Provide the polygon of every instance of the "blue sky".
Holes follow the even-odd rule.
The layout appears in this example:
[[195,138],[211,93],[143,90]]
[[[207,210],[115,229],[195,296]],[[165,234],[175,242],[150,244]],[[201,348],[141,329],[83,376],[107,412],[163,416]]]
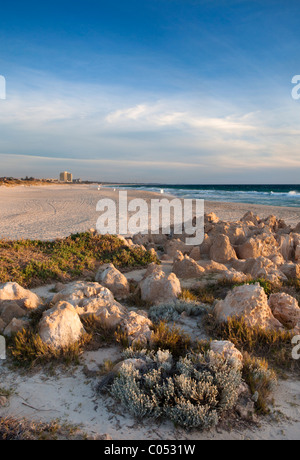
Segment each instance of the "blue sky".
[[298,0],[260,0],[128,0],[20,1],[12,0],[1,6],[0,25],[0,74],[7,79],[7,99],[0,101],[0,175],[57,177],[60,170],[71,170],[76,177],[107,181],[139,181],[173,183],[298,183],[300,163],[299,148],[300,102],[291,99],[292,76],[300,74],[300,6]]

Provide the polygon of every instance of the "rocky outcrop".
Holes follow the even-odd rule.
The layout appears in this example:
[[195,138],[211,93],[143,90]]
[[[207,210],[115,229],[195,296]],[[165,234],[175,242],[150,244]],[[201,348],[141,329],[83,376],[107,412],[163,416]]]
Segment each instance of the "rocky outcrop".
[[148,302],[152,304],[158,304],[162,302],[171,302],[177,299],[181,292],[180,281],[174,273],[168,274],[164,273],[162,269],[158,266],[151,264],[144,278],[140,283],[141,295],[142,300]]
[[229,238],[225,235],[221,234],[219,235],[214,237],[212,241],[212,244],[210,250],[210,259],[211,259],[217,262],[224,263],[228,262],[232,260],[237,259],[236,253],[231,244]]
[[22,318],[26,316],[26,312],[25,309],[21,308],[15,301],[5,301],[0,304],[0,317],[6,325],[10,323],[14,318],[18,319]]
[[31,310],[35,309],[42,303],[40,298],[35,294],[29,290],[25,289],[15,282],[8,282],[0,285],[0,305],[4,301],[9,300],[13,300],[22,308],[26,309]]
[[282,323],[285,327],[289,329],[293,329],[300,326],[300,309],[297,300],[291,296],[285,293],[277,293],[271,295],[269,299],[269,305],[275,318]]
[[198,263],[187,255],[183,256],[183,254],[178,251],[175,256],[173,268],[172,270],[178,278],[187,279],[192,278],[196,278],[202,275],[205,271]]
[[61,301],[54,307],[44,313],[40,322],[38,331],[41,338],[44,343],[57,349],[66,347],[79,341],[85,332],[85,331],[78,315],[74,307],[69,302]]
[[75,282],[70,284],[53,297],[52,303],[56,303],[63,300],[71,304],[75,309],[77,314],[81,317],[85,317],[93,315],[101,321],[106,327],[114,329],[119,325],[126,314],[127,309],[115,300],[111,291],[107,288],[102,286],[98,283],[86,282]]
[[251,238],[243,244],[237,247],[236,249],[238,257],[241,259],[257,258],[261,256],[268,257],[278,253],[279,249],[279,245],[273,235],[267,234],[265,233]]
[[129,345],[146,345],[150,341],[152,332],[151,330],[152,322],[148,319],[147,314],[143,311],[139,311],[137,312],[131,311],[124,319],[121,326],[123,331],[125,332],[128,338]]
[[99,268],[95,278],[95,281],[108,288],[113,294],[116,299],[123,299],[129,297],[130,289],[129,284],[127,279],[120,271],[115,268],[113,264],[107,264]]
[[21,319],[13,318],[11,322],[6,326],[3,332],[4,335],[8,337],[9,337],[20,332],[25,329],[27,329],[29,325],[28,320],[24,319]]
[[262,287],[258,283],[254,285],[244,285],[236,287],[229,293],[225,299],[218,302],[215,306],[214,311],[216,318],[219,322],[227,322],[229,318],[233,318],[235,317],[239,319],[243,318],[249,326],[258,326],[264,329],[282,329],[282,325],[273,315],[270,307],[268,303],[268,299]]

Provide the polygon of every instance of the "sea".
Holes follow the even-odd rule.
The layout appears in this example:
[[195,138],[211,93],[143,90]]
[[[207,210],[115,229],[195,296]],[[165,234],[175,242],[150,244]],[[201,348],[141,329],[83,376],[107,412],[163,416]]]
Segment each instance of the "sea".
[[177,184],[173,185],[167,184],[131,184],[119,188],[153,191],[158,193],[162,192],[173,195],[177,197],[184,198],[203,199],[208,201],[245,203],[267,205],[293,207],[300,207],[300,185],[290,184],[292,185],[269,185],[265,184],[257,185],[181,185]]

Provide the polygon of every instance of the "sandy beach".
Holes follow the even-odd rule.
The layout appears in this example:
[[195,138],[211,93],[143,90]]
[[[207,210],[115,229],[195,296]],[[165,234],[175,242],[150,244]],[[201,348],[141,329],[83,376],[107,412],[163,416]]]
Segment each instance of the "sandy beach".
[[[103,187],[99,192],[96,185],[46,185],[30,187],[18,186],[12,188],[0,187],[0,237],[7,239],[33,239],[50,240],[67,236],[73,233],[85,231],[91,228],[95,228],[99,214],[96,210],[96,205],[99,199],[108,198],[118,201],[118,189],[107,188]],[[271,206],[255,205],[240,203],[230,203],[205,201],[205,212],[214,212],[221,220],[230,221],[239,220],[247,211],[251,211],[263,218],[273,214],[278,218],[285,220],[287,224],[294,226],[300,221],[300,208],[294,208]],[[148,203],[151,198],[161,198],[165,196],[152,192],[132,190],[128,190],[128,201],[137,198],[144,198]]]

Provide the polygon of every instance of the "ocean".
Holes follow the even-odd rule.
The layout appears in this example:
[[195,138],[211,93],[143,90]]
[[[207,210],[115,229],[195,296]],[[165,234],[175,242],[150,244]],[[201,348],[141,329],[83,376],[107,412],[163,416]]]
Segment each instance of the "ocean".
[[277,206],[300,207],[300,185],[211,185],[186,185],[154,184],[137,184],[135,185],[126,185],[127,190],[130,188],[140,190],[145,190],[157,192],[163,191],[168,194],[171,194],[181,198],[203,199],[208,201],[231,202],[245,203]]

